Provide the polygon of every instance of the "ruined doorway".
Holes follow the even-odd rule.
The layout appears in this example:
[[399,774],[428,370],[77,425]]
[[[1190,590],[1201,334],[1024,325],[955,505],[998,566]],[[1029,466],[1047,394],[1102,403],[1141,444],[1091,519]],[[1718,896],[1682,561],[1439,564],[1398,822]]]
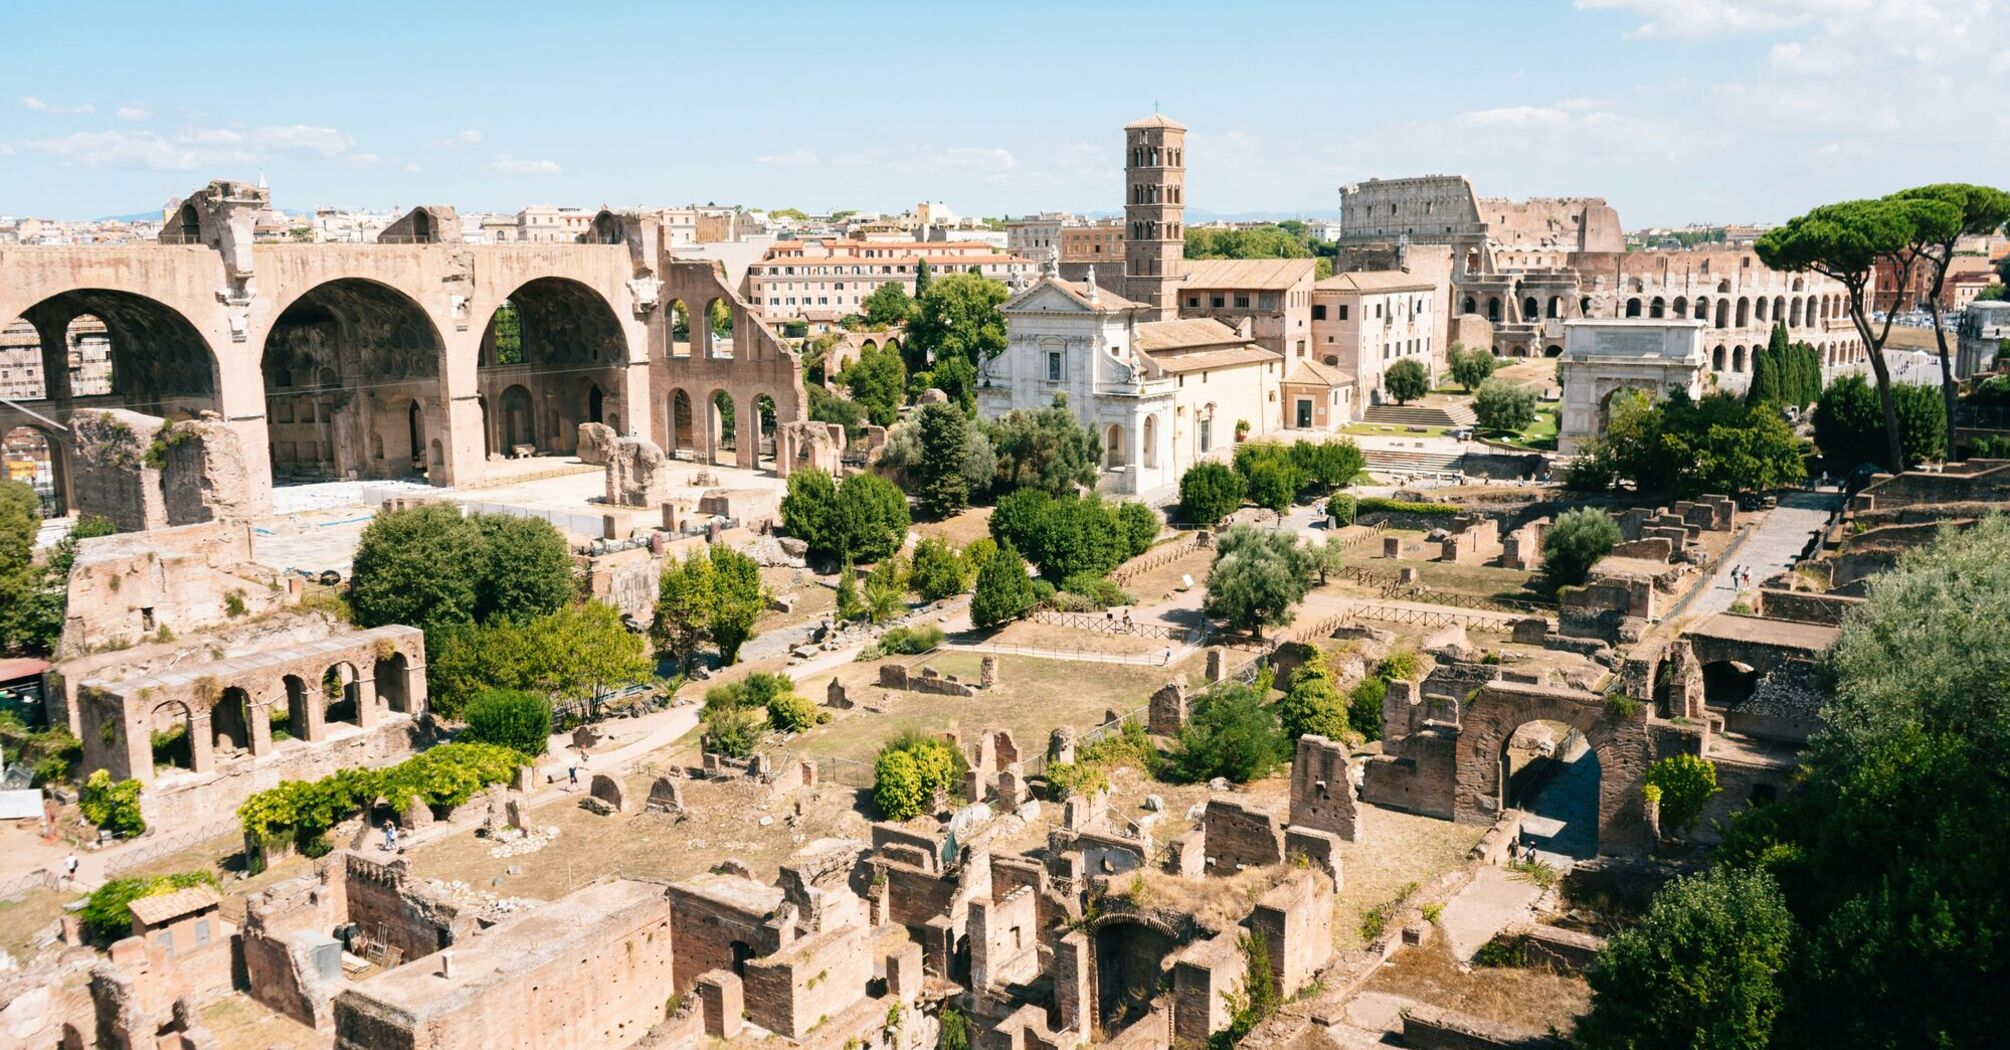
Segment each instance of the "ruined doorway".
[[212,742],[214,752],[219,758],[251,750],[250,698],[244,689],[233,686],[224,689],[211,714]]
[[1111,921],[1095,932],[1095,968],[1098,1022],[1105,1033],[1116,1032],[1129,1026],[1149,1012],[1151,1002],[1159,996],[1171,955],[1177,947],[1176,939],[1168,932],[1141,922]]
[[[533,445],[540,455],[571,455],[577,448],[577,431],[581,423],[610,421],[621,414],[622,377],[629,361],[628,339],[613,306],[597,289],[568,278],[536,278],[515,288],[491,316],[483,334],[477,365],[478,389],[501,407],[507,421],[513,406],[524,406],[523,423],[505,422],[504,452],[512,452],[515,445]],[[523,391],[520,395],[508,395],[513,388]],[[528,440],[513,440],[528,433]]]
[[1597,853],[1602,768],[1597,754],[1583,734],[1566,722],[1531,719],[1507,735],[1500,748],[1496,798],[1497,812],[1512,808],[1523,811],[1522,838],[1552,862],[1588,859]]

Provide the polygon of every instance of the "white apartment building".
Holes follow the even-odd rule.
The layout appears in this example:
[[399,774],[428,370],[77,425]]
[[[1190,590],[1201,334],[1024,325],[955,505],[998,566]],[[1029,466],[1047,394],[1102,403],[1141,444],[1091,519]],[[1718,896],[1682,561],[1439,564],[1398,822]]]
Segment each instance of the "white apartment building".
[[1025,286],[1037,272],[1036,264],[978,242],[815,240],[777,242],[747,272],[743,293],[764,321],[800,320],[825,323],[860,311],[865,300],[884,283],[898,282],[912,295],[918,266],[925,260],[935,277],[956,273],[974,273],[997,280],[1016,290]]
[[1437,355],[1441,355],[1445,320],[1438,304],[1443,291],[1434,282],[1401,270],[1341,272],[1314,284],[1311,309],[1312,359],[1350,374],[1355,382],[1357,408],[1382,403],[1386,396],[1382,378],[1393,363],[1408,358],[1419,360],[1431,374],[1435,374]]

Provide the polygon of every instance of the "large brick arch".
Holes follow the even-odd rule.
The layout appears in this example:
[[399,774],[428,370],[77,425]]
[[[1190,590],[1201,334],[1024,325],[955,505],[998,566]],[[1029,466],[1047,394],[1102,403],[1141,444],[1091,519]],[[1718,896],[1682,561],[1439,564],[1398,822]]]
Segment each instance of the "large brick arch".
[[1648,704],[1610,702],[1598,694],[1573,690],[1490,682],[1479,690],[1463,712],[1455,757],[1454,820],[1461,823],[1490,824],[1498,818],[1500,754],[1509,737],[1525,723],[1540,720],[1561,722],[1582,733],[1600,763],[1597,843],[1600,854],[1638,852],[1647,846],[1641,790],[1645,771],[1652,759],[1647,728]]

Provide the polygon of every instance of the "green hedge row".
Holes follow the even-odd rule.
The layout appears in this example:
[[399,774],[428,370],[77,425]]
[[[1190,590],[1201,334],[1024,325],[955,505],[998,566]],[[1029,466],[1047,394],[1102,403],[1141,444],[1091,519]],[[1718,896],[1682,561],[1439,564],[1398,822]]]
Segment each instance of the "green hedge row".
[[1463,508],[1455,505],[1443,503],[1406,501],[1385,497],[1361,497],[1356,502],[1356,515],[1379,512],[1436,516],[1453,516],[1463,512]]

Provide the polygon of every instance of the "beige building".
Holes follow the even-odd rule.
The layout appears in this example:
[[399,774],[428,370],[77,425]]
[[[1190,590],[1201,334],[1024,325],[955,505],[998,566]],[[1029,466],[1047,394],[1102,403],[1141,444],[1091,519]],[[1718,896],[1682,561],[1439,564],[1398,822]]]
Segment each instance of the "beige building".
[[973,242],[925,242],[813,241],[777,242],[760,261],[748,268],[744,291],[748,301],[764,321],[800,320],[826,323],[860,311],[865,300],[884,283],[898,282],[912,295],[916,271],[924,260],[936,277],[952,273],[977,273],[1019,289],[1038,271],[1035,263]]
[[1225,259],[1181,260],[1177,310],[1181,317],[1212,317],[1232,327],[1248,321],[1256,342],[1296,362],[1312,356],[1311,310],[1316,262],[1313,258],[1294,259]]
[[1073,216],[1063,212],[1043,212],[1038,214],[1006,222],[1007,250],[1028,259],[1043,260],[1051,250],[1060,250],[1063,227],[1076,221]]
[[1153,320],[1166,320],[1177,316],[1177,286],[1181,273],[1184,239],[1184,126],[1158,113],[1125,127],[1127,147],[1126,162],[1125,297],[1150,308]]
[[1324,365],[1349,372],[1361,397],[1361,407],[1381,403],[1386,395],[1381,379],[1391,365],[1406,358],[1418,360],[1435,376],[1444,349],[1441,338],[1445,327],[1441,290],[1434,282],[1404,271],[1390,270],[1341,273],[1318,282],[1311,295],[1312,358]]
[[517,243],[574,243],[589,230],[596,214],[593,210],[542,205],[534,205],[522,209],[517,216],[516,229],[511,241]]

